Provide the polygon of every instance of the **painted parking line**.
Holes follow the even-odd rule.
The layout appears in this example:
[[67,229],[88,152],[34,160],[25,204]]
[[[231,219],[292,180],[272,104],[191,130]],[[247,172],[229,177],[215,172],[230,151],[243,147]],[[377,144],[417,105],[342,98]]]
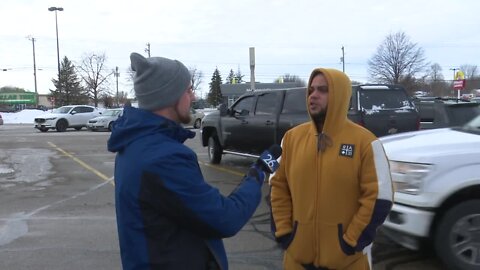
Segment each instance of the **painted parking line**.
[[218,166],[219,165],[214,165],[212,164],[199,161],[198,162],[199,164],[204,166],[208,167],[221,171],[229,173],[235,175],[240,176],[244,176],[245,174],[246,173],[237,172],[239,171],[232,170]]
[[[53,143],[52,142],[48,142],[49,145],[66,156],[70,158],[86,169],[97,175],[99,177],[105,182],[109,182],[113,185],[115,185],[113,181],[114,177],[108,177],[102,173],[71,154],[61,148],[57,146]],[[245,174],[238,171],[233,170],[225,168],[215,165],[199,161],[198,163],[203,166],[209,167],[217,170],[229,173],[235,175],[240,176],[244,176]]]
[[79,164],[86,169],[90,171],[95,174],[103,180],[103,181],[111,183],[113,186],[114,184],[113,177],[108,177],[99,171],[92,167],[87,164],[81,160],[69,153],[57,146],[51,142],[48,142],[49,145],[54,148],[58,151],[70,158]]

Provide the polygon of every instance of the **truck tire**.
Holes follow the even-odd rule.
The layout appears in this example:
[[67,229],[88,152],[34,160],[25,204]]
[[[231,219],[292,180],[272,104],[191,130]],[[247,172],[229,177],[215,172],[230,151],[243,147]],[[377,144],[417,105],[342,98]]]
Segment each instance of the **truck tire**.
[[200,128],[201,123],[201,119],[196,119],[193,125],[194,128],[196,129]]
[[222,150],[217,138],[214,136],[210,136],[208,140],[208,155],[210,163],[215,164],[219,164],[221,160],[223,150]]
[[477,230],[480,223],[480,200],[471,200],[460,203],[448,210],[440,221],[434,237],[434,241],[435,249],[439,258],[446,264],[448,269],[461,269],[465,270],[474,269],[480,269],[480,257],[477,255],[480,254],[480,232]]
[[66,130],[68,126],[68,122],[64,119],[61,119],[57,121],[56,126],[56,131],[58,132],[62,132],[66,131]]

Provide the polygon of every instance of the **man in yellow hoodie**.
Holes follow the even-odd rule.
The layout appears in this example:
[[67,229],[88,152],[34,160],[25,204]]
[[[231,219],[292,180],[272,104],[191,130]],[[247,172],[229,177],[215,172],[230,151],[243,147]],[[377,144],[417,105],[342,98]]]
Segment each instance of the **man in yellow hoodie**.
[[351,92],[351,82],[345,74],[337,70],[319,68],[312,71],[308,82],[307,93],[307,107],[311,120],[288,131],[282,141],[283,154],[280,160],[280,167],[270,180],[271,190],[272,226],[276,239],[285,250],[284,257],[284,268],[288,270],[307,269],[370,269],[371,265],[370,246],[375,236],[377,228],[383,223],[391,208],[393,197],[392,185],[388,162],[382,144],[371,132],[347,119],[347,115]]

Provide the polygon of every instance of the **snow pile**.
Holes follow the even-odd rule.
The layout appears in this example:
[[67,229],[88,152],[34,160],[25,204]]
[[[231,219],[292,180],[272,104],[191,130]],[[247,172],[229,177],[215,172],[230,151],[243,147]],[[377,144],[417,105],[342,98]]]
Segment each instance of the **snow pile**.
[[34,118],[40,115],[46,114],[50,112],[46,112],[41,110],[31,109],[27,109],[18,112],[12,113],[0,113],[4,121],[4,124],[33,124],[34,122]]

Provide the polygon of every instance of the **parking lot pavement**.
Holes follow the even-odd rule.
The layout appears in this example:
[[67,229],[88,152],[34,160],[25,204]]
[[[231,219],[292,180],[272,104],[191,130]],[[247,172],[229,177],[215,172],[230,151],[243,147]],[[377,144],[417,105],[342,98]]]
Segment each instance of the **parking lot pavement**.
[[[108,132],[89,132],[85,130],[60,133],[52,132],[41,133],[35,130],[29,125],[4,125],[0,130],[0,171],[9,172],[0,175],[0,258],[0,269],[121,269],[115,218],[113,177],[114,155],[106,151],[106,142],[109,136]],[[274,242],[270,232],[269,210],[264,199],[252,218],[238,235],[224,240],[231,269],[281,269],[282,254]],[[186,143],[196,151],[205,179],[226,195],[234,189],[253,160],[234,156],[225,156],[221,166],[212,166],[207,163],[206,149],[202,147],[198,137]],[[441,269],[431,256],[419,254],[400,248],[381,236],[377,240],[378,245],[374,247],[374,269],[422,269],[437,270]],[[264,185],[263,195],[268,195],[268,186]]]

